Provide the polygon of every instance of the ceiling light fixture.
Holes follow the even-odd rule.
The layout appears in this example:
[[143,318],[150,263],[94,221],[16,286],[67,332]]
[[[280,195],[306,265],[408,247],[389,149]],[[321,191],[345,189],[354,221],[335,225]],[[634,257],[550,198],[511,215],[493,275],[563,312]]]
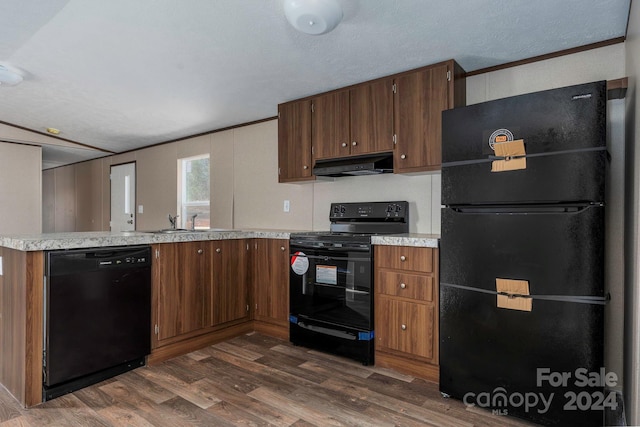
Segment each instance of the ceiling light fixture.
[[286,18],[293,27],[299,31],[312,35],[319,35],[327,33],[331,31],[339,24],[343,17],[343,12],[338,0],[284,0],[284,9]]
[[60,134],[60,130],[55,128],[49,127],[45,129],[47,130],[46,131],[51,134],[56,135]]
[[0,86],[13,86],[19,84],[23,79],[22,75],[17,72],[17,71],[6,65],[0,64]]

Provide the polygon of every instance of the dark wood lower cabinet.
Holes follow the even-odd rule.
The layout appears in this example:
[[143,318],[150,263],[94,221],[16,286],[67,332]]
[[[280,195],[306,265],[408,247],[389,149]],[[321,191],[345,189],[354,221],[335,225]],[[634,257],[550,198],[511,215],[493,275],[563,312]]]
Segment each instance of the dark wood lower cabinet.
[[439,380],[438,317],[438,250],[430,248],[391,246],[375,246],[375,267],[376,287],[375,296],[376,366],[391,368],[436,382]]
[[249,271],[250,266],[248,253],[250,240],[244,239],[224,240],[212,241],[212,274],[211,327],[234,321],[249,320]]
[[289,294],[289,241],[282,239],[254,239],[252,278],[253,291],[254,325],[256,330],[271,334],[283,338],[288,338]]
[[152,353],[148,361],[154,363],[255,329],[279,337],[288,338],[288,239],[231,239],[154,245],[153,288],[153,310]]

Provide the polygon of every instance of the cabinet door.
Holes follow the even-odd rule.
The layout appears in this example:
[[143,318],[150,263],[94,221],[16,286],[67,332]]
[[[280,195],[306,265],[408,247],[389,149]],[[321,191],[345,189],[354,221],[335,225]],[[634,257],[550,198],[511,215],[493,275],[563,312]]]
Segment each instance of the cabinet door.
[[255,320],[264,321],[284,326],[288,326],[289,304],[289,244],[288,240],[274,239],[255,239],[256,248],[254,261],[255,313]]
[[323,159],[343,157],[350,155],[351,140],[350,142],[349,91],[333,92],[313,99],[312,116],[312,133],[313,159]]
[[287,103],[279,105],[278,120],[278,143],[279,165],[279,182],[286,182],[309,179],[312,179],[311,136],[311,100],[304,100]]
[[376,311],[376,331],[378,349],[389,349],[429,359],[433,359],[434,308],[433,304],[422,304],[405,301],[378,295]]
[[394,169],[395,173],[402,172],[423,171],[440,169],[441,161],[441,155],[442,111],[449,108],[448,100],[450,83],[447,77],[448,65],[444,64],[396,78],[395,111],[395,123],[396,145],[394,157]]
[[210,276],[209,242],[189,242],[159,245],[159,255],[156,259],[158,303],[157,310],[157,336],[159,341],[195,331],[208,325]]
[[231,321],[243,319],[248,317],[248,285],[247,240],[224,240],[212,241],[213,256],[212,270],[213,278],[211,312],[212,320],[211,324],[216,325]]
[[351,155],[355,155],[379,152],[393,151],[393,79],[385,79],[373,83],[360,85],[350,90],[351,145]]

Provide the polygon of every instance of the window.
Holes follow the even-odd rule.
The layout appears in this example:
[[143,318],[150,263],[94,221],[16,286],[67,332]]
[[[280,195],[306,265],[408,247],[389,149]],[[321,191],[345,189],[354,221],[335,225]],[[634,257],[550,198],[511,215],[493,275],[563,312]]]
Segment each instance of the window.
[[206,229],[210,228],[210,169],[209,154],[186,158],[178,159],[178,204],[179,222],[182,228],[192,228],[192,216],[197,214],[195,221],[195,229]]

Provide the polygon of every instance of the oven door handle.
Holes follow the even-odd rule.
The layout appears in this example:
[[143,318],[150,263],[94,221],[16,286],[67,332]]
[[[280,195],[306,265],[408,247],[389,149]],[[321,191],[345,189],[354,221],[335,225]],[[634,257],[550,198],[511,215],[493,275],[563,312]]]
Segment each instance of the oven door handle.
[[372,260],[369,258],[364,258],[342,257],[329,256],[315,255],[300,255],[295,253],[290,253],[290,258],[294,256],[297,257],[305,257],[309,259],[315,259],[325,261],[333,260],[342,261],[362,261],[366,262]]
[[369,246],[365,247],[360,247],[338,246],[325,246],[303,245],[295,244],[295,246],[291,246],[291,250],[322,250],[338,252],[371,252],[371,248]]
[[345,292],[349,292],[359,294],[370,294],[370,292],[357,290],[355,289],[350,289],[342,286],[329,284],[314,282],[314,285],[317,286],[327,287],[335,289],[344,290]]
[[321,333],[328,335],[355,341],[357,337],[344,331],[336,330],[324,327],[312,325],[309,325],[303,322],[299,321],[297,325],[305,329]]

